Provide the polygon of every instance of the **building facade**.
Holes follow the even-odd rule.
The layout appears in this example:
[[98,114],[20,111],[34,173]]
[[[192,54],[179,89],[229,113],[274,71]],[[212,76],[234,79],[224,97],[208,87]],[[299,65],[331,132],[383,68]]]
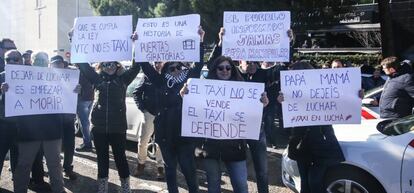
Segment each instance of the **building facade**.
[[89,16],[93,16],[93,11],[87,0],[12,0],[0,0],[0,17],[2,20],[0,23],[0,39],[5,38],[9,38],[14,41],[19,51],[31,50],[36,51],[44,51],[51,56],[57,54],[61,55],[68,59],[70,52],[70,44],[68,40],[67,33],[72,28],[75,17]]

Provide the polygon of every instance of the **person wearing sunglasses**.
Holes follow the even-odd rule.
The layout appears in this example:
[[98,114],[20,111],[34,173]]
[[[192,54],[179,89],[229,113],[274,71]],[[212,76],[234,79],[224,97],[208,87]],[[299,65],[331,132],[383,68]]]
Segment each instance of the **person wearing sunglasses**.
[[127,123],[126,118],[126,106],[125,102],[127,86],[134,80],[140,70],[140,65],[134,62],[128,70],[125,70],[119,62],[113,61],[101,62],[96,66],[96,72],[89,64],[78,64],[80,70],[90,82],[94,85],[95,97],[91,114],[91,130],[98,160],[98,193],[108,193],[109,152],[109,146],[111,146],[121,182],[121,193],[131,193],[129,179],[130,174],[125,152]]
[[[201,157],[203,165],[207,175],[208,189],[208,193],[216,193],[221,192],[221,162],[223,162],[228,171],[233,189],[233,192],[238,193],[248,193],[246,158],[246,140],[242,139],[231,139],[221,140],[205,138],[206,139],[198,140],[196,151],[197,156]],[[219,56],[210,66],[210,70],[206,78],[207,79],[239,81],[244,81],[231,58],[223,56]],[[264,108],[269,102],[266,93],[262,93],[260,100],[263,104]],[[180,93],[180,95],[184,97],[188,90],[186,83]]]
[[[165,62],[161,70],[161,74],[156,71],[149,63],[142,63],[142,68],[144,73],[155,86],[161,90],[163,94],[160,98],[160,104],[161,110],[156,117],[154,121],[155,127],[155,140],[159,146],[164,160],[165,175],[169,193],[178,193],[177,176],[177,162],[180,166],[181,170],[184,175],[190,193],[195,193],[199,192],[198,182],[196,174],[196,169],[194,157],[194,146],[190,139],[181,136],[181,119],[182,99],[179,94],[179,92],[188,78],[199,78],[203,65],[203,59],[204,49],[202,45],[205,32],[203,30],[200,25],[198,32],[201,41],[200,50],[200,61],[196,63],[194,68],[186,68],[183,63],[171,61]],[[135,41],[138,38],[135,32],[132,36]]]

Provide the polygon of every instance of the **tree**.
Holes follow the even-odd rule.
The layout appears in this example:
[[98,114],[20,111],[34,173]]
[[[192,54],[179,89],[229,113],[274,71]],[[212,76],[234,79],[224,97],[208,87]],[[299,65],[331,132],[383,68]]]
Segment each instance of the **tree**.
[[381,31],[382,41],[382,53],[384,57],[393,56],[395,56],[394,38],[393,33],[393,29],[392,18],[388,0],[379,0],[378,2],[378,6],[380,18]]
[[135,25],[138,18],[145,18],[154,17],[154,12],[153,14],[152,8],[156,6],[156,2],[151,0],[134,0],[136,1],[128,0],[89,0],[89,2],[92,7],[97,15],[102,15],[106,16],[113,15],[133,15],[133,24]]

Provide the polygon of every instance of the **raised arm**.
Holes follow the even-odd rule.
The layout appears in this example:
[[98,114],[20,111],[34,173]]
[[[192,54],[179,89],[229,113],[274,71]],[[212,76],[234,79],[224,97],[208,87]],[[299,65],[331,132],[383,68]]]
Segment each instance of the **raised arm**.
[[103,80],[93,68],[87,63],[79,63],[81,64],[77,64],[79,68],[79,69],[92,84],[96,85],[102,82]]
[[157,72],[154,67],[152,67],[150,63],[146,62],[142,62],[138,63],[141,67],[145,75],[146,75],[150,82],[151,82],[156,85],[162,85],[163,78],[162,75]]
[[220,29],[220,32],[218,33],[219,41],[213,48],[213,50],[210,55],[207,62],[207,68],[210,69],[210,68],[213,63],[215,59],[222,55],[222,44],[224,32],[224,28],[222,26]]
[[199,78],[201,73],[201,71],[204,65],[204,46],[203,41],[205,33],[201,26],[200,25],[198,32],[198,33],[200,36],[200,57],[199,62],[197,62],[195,63],[195,67],[191,69],[190,70],[189,78]]
[[133,59],[131,67],[123,74],[122,75],[122,79],[126,85],[129,85],[135,78],[139,72],[141,68],[139,64],[134,62],[134,60]]

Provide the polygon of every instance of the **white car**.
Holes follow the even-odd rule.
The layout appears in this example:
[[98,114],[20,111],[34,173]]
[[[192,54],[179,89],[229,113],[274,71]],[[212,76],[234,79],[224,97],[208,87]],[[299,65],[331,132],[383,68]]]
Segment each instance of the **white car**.
[[[403,118],[390,123],[390,120],[384,120],[378,119],[378,109],[375,109],[363,106],[362,114],[364,119],[360,125],[334,125],[334,130],[345,157],[345,161],[339,165],[329,169],[325,175],[324,187],[328,192],[337,193],[410,193],[414,192],[414,116]],[[284,184],[295,192],[300,192],[300,180],[296,162],[287,158],[287,151],[284,151],[282,161],[282,179]],[[368,116],[364,118],[364,109]]]

